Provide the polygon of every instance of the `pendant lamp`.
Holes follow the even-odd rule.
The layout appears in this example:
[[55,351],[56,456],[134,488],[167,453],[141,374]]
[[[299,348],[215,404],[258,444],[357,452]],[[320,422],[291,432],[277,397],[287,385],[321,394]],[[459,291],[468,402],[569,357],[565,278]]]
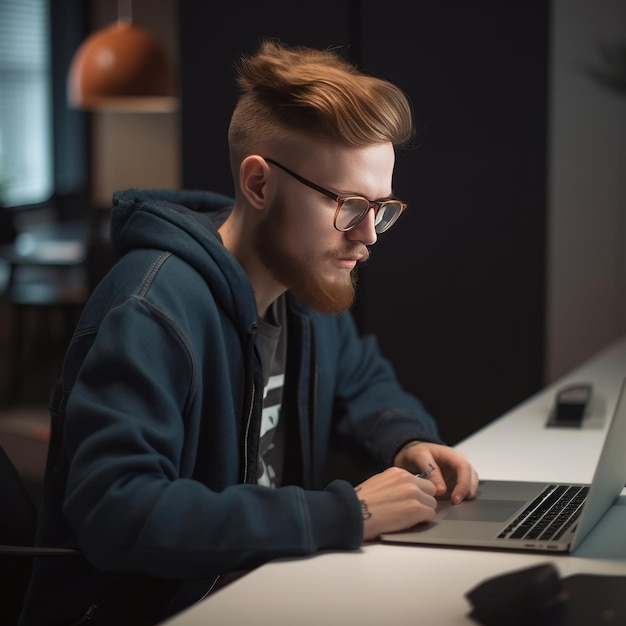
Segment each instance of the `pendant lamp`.
[[174,68],[161,44],[149,31],[134,24],[129,9],[128,16],[118,16],[117,22],[93,33],[80,46],[72,60],[68,78],[68,99],[71,107],[78,109],[141,112],[172,112],[178,107]]

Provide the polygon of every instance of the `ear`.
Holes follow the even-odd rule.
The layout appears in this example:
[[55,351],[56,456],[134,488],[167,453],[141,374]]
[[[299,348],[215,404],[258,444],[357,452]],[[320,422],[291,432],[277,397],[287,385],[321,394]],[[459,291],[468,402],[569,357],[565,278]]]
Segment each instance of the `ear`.
[[253,206],[260,209],[264,208],[267,200],[267,176],[269,172],[269,167],[263,158],[258,155],[248,155],[242,162],[240,166],[240,188],[247,201]]

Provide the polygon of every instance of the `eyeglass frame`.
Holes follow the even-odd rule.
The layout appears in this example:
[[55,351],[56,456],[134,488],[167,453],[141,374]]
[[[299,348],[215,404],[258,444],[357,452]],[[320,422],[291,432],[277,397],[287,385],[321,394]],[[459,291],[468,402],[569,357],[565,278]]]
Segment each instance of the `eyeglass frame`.
[[[375,218],[385,204],[392,203],[400,205],[400,209],[392,221],[388,222],[383,230],[377,230],[375,225],[376,234],[380,234],[387,231],[397,220],[407,207],[407,204],[395,197],[390,197],[383,200],[371,200],[363,196],[357,194],[344,196],[337,194],[305,178],[269,157],[261,157],[267,162],[276,166],[304,185],[323,194],[337,202],[337,207],[334,215],[333,224],[334,228],[341,232],[349,232],[355,229],[373,208],[375,212]],[[351,199],[358,199],[366,200],[370,206],[359,216],[353,224],[346,228],[341,228],[337,226],[337,218],[345,201]]]

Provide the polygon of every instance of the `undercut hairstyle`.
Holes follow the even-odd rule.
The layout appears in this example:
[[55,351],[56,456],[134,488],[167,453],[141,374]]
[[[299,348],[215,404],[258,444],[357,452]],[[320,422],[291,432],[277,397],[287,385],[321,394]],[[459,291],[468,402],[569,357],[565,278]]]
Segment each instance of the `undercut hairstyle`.
[[242,57],[237,66],[237,79],[240,95],[231,119],[228,136],[232,161],[236,162],[275,141],[305,134],[324,140],[331,140],[350,147],[360,147],[372,144],[390,142],[395,147],[408,146],[414,135],[412,111],[410,102],[402,90],[388,81],[363,73],[341,56],[337,50],[321,50],[300,46],[290,47],[275,40],[264,40],[256,54]]

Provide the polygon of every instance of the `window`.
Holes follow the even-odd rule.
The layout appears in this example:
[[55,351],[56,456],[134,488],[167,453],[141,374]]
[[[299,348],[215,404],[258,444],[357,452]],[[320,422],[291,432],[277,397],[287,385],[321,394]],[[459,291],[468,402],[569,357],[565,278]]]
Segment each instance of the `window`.
[[48,0],[0,0],[0,193],[4,190],[2,200],[9,206],[34,204],[48,200],[53,190],[52,115],[50,75],[50,37]]

